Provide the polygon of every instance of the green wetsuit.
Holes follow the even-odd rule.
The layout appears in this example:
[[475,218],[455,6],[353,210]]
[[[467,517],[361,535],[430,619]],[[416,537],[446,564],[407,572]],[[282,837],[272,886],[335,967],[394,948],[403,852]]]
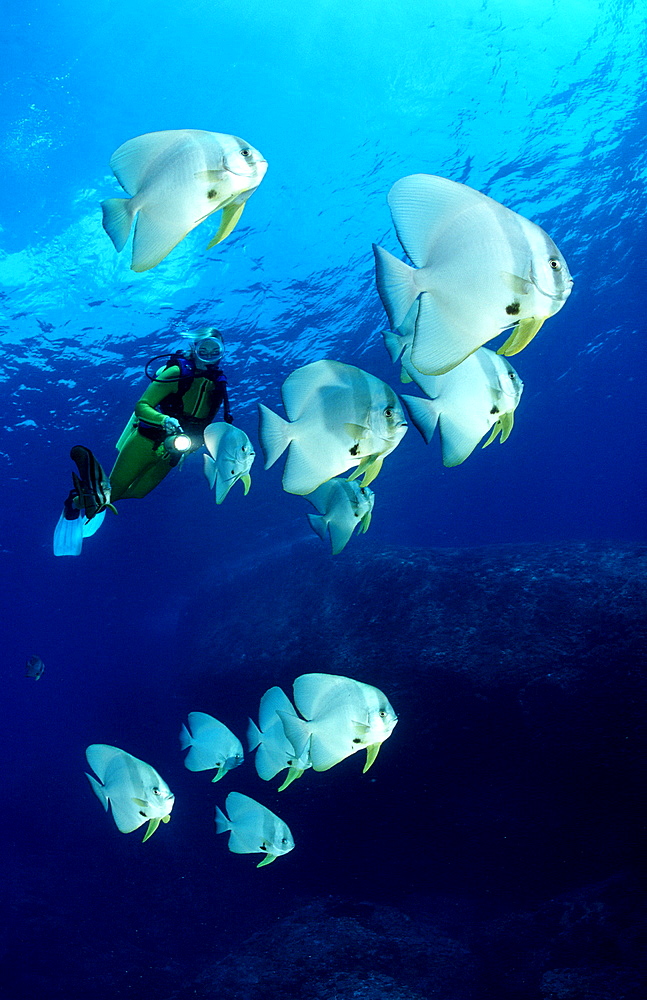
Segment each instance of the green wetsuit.
[[132,422],[121,437],[118,457],[110,474],[111,502],[127,498],[142,498],[161,482],[177,462],[165,449],[163,424],[166,416],[174,416],[196,442],[194,450],[203,442],[203,430],[212,421],[224,401],[224,417],[231,424],[225,378],[220,369],[216,369],[207,377],[200,374],[183,377],[179,367],[175,365],[159,371],[136,405],[134,416],[142,425]]

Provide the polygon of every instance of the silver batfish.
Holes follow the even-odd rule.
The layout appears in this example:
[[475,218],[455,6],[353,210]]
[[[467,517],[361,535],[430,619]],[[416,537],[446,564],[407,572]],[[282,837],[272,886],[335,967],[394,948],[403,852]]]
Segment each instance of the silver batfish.
[[248,435],[242,430],[224,422],[209,424],[204,433],[205,444],[210,454],[204,456],[204,472],[210,487],[214,490],[216,503],[221,504],[234,484],[240,479],[244,486],[244,495],[248,494],[251,484],[250,470],[255,458],[255,453]]
[[133,219],[135,223],[131,269],[140,272],[153,268],[193,229],[217,210],[222,209],[221,225],[207,249],[226,239],[240,219],[245,203],[261,182],[267,169],[267,163],[260,152],[234,135],[198,130],[183,129],[153,132],[128,140],[112,154],[110,165],[119,182],[131,198],[111,198],[102,202],[103,226],[119,253],[129,237]]
[[86,749],[86,758],[99,780],[86,773],[91,786],[106,810],[111,807],[113,818],[119,830],[124,833],[130,833],[148,821],[148,828],[143,840],[147,840],[156,830],[161,822],[168,823],[175,798],[168,786],[153,767],[124,751],[113,746],[102,744],[93,744]]
[[310,525],[318,536],[324,541],[328,535],[331,542],[332,554],[337,554],[343,550],[356,528],[360,534],[366,532],[370,525],[374,503],[374,493],[370,488],[360,486],[359,483],[342,478],[335,478],[323,484],[306,497],[317,508],[318,514],[307,514]]
[[286,492],[302,495],[310,494],[323,483],[354,467],[351,480],[363,475],[362,486],[367,486],[378,475],[385,457],[395,449],[407,430],[404,412],[396,394],[386,383],[357,367],[332,360],[321,360],[297,369],[283,383],[281,393],[288,421],[259,403],[259,433],[267,470],[288,449],[282,481]]
[[484,344],[512,326],[513,331],[498,352],[510,356],[524,349],[546,319],[560,310],[571,292],[572,280],[566,261],[546,231],[485,195],[465,185],[431,174],[416,174],[397,180],[387,198],[399,241],[413,263],[413,268],[374,244],[377,287],[393,330],[400,329],[418,300],[410,362],[424,375],[445,374]]

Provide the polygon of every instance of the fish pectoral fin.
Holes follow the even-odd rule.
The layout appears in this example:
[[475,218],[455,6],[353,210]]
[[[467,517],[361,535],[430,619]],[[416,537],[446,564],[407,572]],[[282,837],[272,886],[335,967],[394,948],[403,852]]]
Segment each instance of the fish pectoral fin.
[[208,244],[206,249],[209,250],[224,240],[232,232],[239,220],[245,206],[245,201],[238,204],[233,203],[224,207],[219,228],[215,236]]
[[364,534],[368,529],[370,525],[372,517],[372,511],[369,511],[361,518],[359,532]]
[[345,423],[343,426],[344,431],[354,440],[358,441],[364,438],[368,427],[354,423]]
[[370,729],[369,725],[357,721],[353,721],[353,725],[359,736],[364,735]]
[[161,818],[161,820],[164,824],[168,824],[169,823],[171,818],[170,815],[167,814]]
[[115,514],[119,514],[119,512],[115,505],[111,503],[107,503],[105,506],[105,509],[109,509]]
[[212,777],[212,782],[216,782],[222,779],[227,772],[226,768],[222,766],[218,766],[218,768],[213,778]]
[[545,320],[544,318],[528,318],[520,321],[513,329],[511,334],[502,346],[498,349],[497,354],[507,356],[511,356],[523,350],[539,331]]
[[135,804],[141,808],[147,808],[148,806],[148,802],[140,798],[134,797],[133,796],[132,800]]
[[244,495],[247,495],[251,486],[251,476],[248,474],[243,474],[240,478],[244,486]]
[[363,768],[363,773],[366,773],[372,765],[376,758],[379,752],[381,745],[380,743],[376,743],[367,747],[367,757],[366,762]]
[[525,279],[518,275],[507,271],[501,271],[501,275],[504,281],[511,291],[517,294],[527,294],[532,287],[532,283],[529,279]]
[[146,842],[153,834],[157,829],[160,823],[160,817],[150,818],[147,830],[142,842]]
[[405,384],[413,382],[412,378],[407,372],[402,365],[400,375],[400,382]]
[[259,868],[272,863],[276,859],[277,855],[269,854],[255,867]]

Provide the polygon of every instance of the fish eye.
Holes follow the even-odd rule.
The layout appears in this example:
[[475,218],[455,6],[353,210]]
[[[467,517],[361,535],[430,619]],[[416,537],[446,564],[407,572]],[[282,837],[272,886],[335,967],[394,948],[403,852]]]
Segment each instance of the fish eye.
[[240,150],[240,154],[244,157],[249,157],[251,154],[251,150],[247,148],[245,148]]
[[152,789],[154,795],[159,796],[161,793],[159,787],[155,786]]
[[387,407],[384,411],[384,416],[388,418],[392,417],[393,415],[393,410],[391,407]]
[[288,843],[288,839],[284,837],[281,842],[282,844],[286,844]]
[[508,374],[510,379],[513,380],[515,379],[516,375],[514,372],[509,372]]
[[549,263],[550,267],[554,270],[561,270],[561,265],[560,261],[554,258],[550,258]]

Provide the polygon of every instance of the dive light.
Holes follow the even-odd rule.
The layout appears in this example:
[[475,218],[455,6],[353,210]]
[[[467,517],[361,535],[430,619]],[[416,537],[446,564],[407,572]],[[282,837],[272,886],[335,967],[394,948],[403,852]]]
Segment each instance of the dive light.
[[189,435],[182,433],[172,434],[165,438],[164,445],[166,451],[172,455],[178,453],[183,454],[191,450],[192,445],[192,441]]

